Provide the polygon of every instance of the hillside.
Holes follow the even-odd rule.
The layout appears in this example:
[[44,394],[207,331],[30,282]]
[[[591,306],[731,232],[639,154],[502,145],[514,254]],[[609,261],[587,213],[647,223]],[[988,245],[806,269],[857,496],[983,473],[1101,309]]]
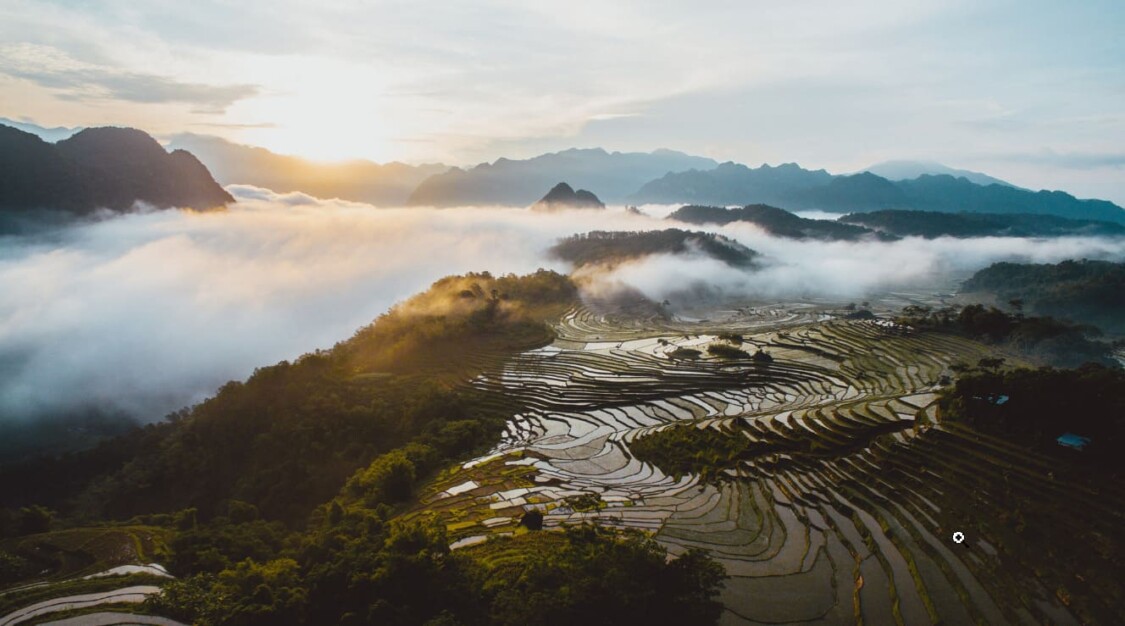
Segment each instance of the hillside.
[[37,136],[0,124],[0,210],[25,210],[54,209],[83,214],[102,208],[118,211],[130,210],[138,201],[160,208],[181,207],[201,210],[217,208],[235,200],[214,181],[207,169],[189,152],[177,149],[169,153],[149,135],[136,129],[106,127],[85,129],[55,144],[45,142]]
[[[297,360],[260,368],[247,381],[226,383],[213,398],[176,415],[173,420],[107,442],[92,451],[74,454],[47,467],[31,462],[0,472],[0,506],[20,506],[34,501],[84,516],[124,518],[143,513],[170,512],[189,507],[211,516],[231,498],[254,504],[266,517],[298,524],[314,506],[330,497],[351,473],[380,453],[424,434],[462,453],[494,438],[510,409],[502,402],[480,404],[461,383],[504,355],[550,342],[552,335],[544,323],[575,302],[576,290],[566,277],[544,271],[524,277],[472,274],[442,279],[425,292],[402,303],[330,350],[308,354]],[[138,456],[121,465],[116,449],[134,450]],[[143,439],[141,448],[128,442]],[[68,485],[80,491],[65,492]]]
[[827,220],[819,220],[803,218],[779,208],[759,204],[731,209],[717,207],[693,205],[682,207],[669,215],[667,219],[696,224],[726,224],[737,221],[755,224],[773,236],[797,239],[844,240],[854,241],[866,238],[889,239],[896,238],[861,226]]
[[572,149],[523,160],[499,159],[492,163],[484,163],[468,169],[454,168],[444,173],[435,175],[422,182],[410,197],[409,204],[438,206],[481,205],[528,206],[540,198],[544,190],[564,179],[576,188],[595,189],[602,200],[613,203],[622,201],[646,182],[669,173],[696,168],[711,168],[716,165],[713,160],[668,150],[659,150],[649,153],[632,153],[610,152],[598,149]]
[[1125,224],[1125,210],[1110,202],[1101,200],[1081,200],[1061,191],[1033,191],[997,184],[984,186],[948,175],[924,175],[912,180],[891,181],[868,172],[844,176],[834,176],[822,170],[810,171],[791,163],[774,168],[767,165],[756,169],[732,163],[725,163],[714,169],[672,173],[647,183],[631,197],[631,201],[641,203],[722,205],[763,203],[789,210],[817,210],[846,213],[892,210],[1054,215],[1074,219],[1097,220]]
[[838,221],[864,227],[900,237],[913,236],[932,238],[945,236],[954,237],[984,237],[989,236],[1020,237],[1087,236],[1125,236],[1125,225],[1101,221],[1069,219],[1053,215],[1020,214],[950,213],[921,211],[885,210],[866,213],[855,213],[842,216]]
[[322,198],[337,198],[383,206],[402,206],[418,184],[430,176],[446,171],[449,167],[441,164],[409,165],[396,162],[380,164],[364,160],[358,160],[335,163],[322,163],[274,153],[263,148],[238,144],[216,137],[188,133],[177,135],[170,142],[170,147],[187,149],[200,158],[222,184],[247,184],[267,188],[279,193],[300,192]]
[[711,233],[685,231],[677,229],[667,229],[658,231],[626,232],[612,232],[598,231],[566,237],[550,249],[550,254],[578,266],[616,263],[636,259],[655,254],[702,254],[737,267],[747,267],[752,265],[757,253],[726,237]]
[[1069,260],[1056,264],[1036,264],[996,263],[977,272],[962,285],[962,290],[970,294],[982,292],[992,294],[1001,301],[1019,300],[1026,309],[1039,314],[1071,319],[1082,323],[1095,325],[1108,332],[1125,333],[1125,263],[1087,260],[1075,261]]

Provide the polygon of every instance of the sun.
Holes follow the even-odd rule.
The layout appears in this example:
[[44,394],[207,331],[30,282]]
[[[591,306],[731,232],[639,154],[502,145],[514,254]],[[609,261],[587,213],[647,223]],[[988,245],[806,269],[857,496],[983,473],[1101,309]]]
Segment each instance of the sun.
[[274,86],[258,97],[239,104],[238,117],[266,123],[261,126],[242,129],[238,133],[238,141],[264,147],[274,152],[322,161],[336,161],[363,158],[381,162],[393,159],[393,133],[388,121],[388,111],[385,105],[387,84],[369,71],[344,62],[312,62],[306,59],[287,63],[283,77],[269,76],[279,69],[272,66],[263,76],[275,79]]

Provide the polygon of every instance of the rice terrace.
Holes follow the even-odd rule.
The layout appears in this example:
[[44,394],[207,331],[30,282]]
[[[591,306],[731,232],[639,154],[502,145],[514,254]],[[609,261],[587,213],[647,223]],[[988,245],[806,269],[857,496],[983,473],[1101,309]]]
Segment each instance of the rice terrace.
[[[1113,623],[1123,617],[1112,585],[1099,595],[1096,580],[1122,565],[1074,539],[1094,535],[1121,541],[1122,486],[1090,486],[1059,476],[1031,450],[942,419],[937,396],[957,363],[976,363],[995,349],[960,337],[916,330],[885,318],[850,320],[823,305],[792,303],[713,312],[710,321],[678,322],[596,314],[586,307],[570,310],[556,326],[557,339],[549,346],[523,353],[472,384],[519,400],[527,408],[509,422],[502,442],[489,453],[442,475],[420,502],[445,516],[455,548],[513,532],[529,504],[544,510],[545,527],[586,522],[647,530],[674,555],[694,546],[710,553],[727,571],[722,623],[1089,623]],[[706,348],[735,334],[742,358],[707,357]],[[1093,593],[1076,604],[1069,594],[1076,575],[1090,582]],[[730,439],[745,452],[725,459],[712,439]],[[1004,522],[1012,515],[1021,516],[1021,532],[1014,535]],[[960,546],[948,540],[956,531],[969,538]],[[891,305],[911,302],[889,296]],[[688,349],[690,358],[672,356]],[[752,358],[760,350],[769,360]]]

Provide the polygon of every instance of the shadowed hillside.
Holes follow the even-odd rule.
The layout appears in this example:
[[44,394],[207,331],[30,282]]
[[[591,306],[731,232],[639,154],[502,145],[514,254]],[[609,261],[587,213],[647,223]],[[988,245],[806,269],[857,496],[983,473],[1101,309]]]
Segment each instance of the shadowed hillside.
[[215,182],[206,168],[189,152],[178,150],[168,153],[149,135],[136,129],[107,127],[85,129],[55,144],[46,143],[37,136],[0,124],[0,209],[13,210],[57,209],[83,214],[102,208],[118,211],[128,211],[139,201],[161,208],[180,207],[204,210],[223,206],[235,200]]
[[1071,319],[1096,326],[1113,333],[1125,333],[1125,263],[1085,260],[1077,261],[1070,260],[1055,264],[1037,264],[997,263],[979,271],[961,286],[964,292],[985,292],[993,294],[1002,302],[1013,301],[1035,313]]

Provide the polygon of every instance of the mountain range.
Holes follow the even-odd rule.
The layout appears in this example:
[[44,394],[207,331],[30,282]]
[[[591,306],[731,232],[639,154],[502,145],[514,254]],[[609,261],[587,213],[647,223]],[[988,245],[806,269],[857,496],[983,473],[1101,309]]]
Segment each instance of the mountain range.
[[136,129],[108,127],[84,129],[52,145],[34,134],[0,124],[0,211],[9,212],[23,210],[54,209],[83,214],[102,208],[118,211],[130,210],[139,201],[159,208],[180,207],[203,210],[223,206],[235,200],[215,182],[205,166],[189,152],[181,150],[166,151],[154,138]]
[[383,206],[402,206],[423,180],[446,171],[450,167],[440,164],[409,165],[397,162],[381,164],[365,160],[355,160],[337,163],[320,163],[297,157],[277,154],[263,148],[234,143],[218,137],[186,133],[172,136],[168,147],[188,150],[201,158],[221,184],[248,184],[266,188],[280,193],[301,192],[322,198],[337,198]]
[[333,197],[385,206],[407,205],[444,207],[482,205],[529,206],[547,189],[562,179],[611,203],[740,206],[763,204],[792,211],[815,210],[845,214],[892,210],[1001,215],[1046,215],[1125,224],[1125,210],[1108,200],[1081,200],[1062,191],[1030,191],[980,173],[919,161],[891,161],[877,164],[858,174],[834,175],[822,169],[809,171],[794,163],[753,167],[665,150],[643,153],[608,152],[599,148],[566,150],[521,160],[503,158],[465,169],[438,164],[377,163],[360,160],[328,165],[204,135],[182,134],[170,138],[170,155],[149,135],[134,129],[50,129],[23,122],[15,122],[42,137],[73,135],[52,144],[14,127],[4,126],[0,138],[0,158],[7,167],[0,175],[0,207],[49,207],[85,212],[101,206],[123,211],[139,200],[158,206],[213,206],[232,201],[208,173],[208,167],[222,184],[247,183],[280,192],[298,191],[325,198]]
[[649,153],[632,153],[610,152],[598,149],[573,149],[547,154],[524,160],[499,159],[492,163],[484,163],[468,169],[454,168],[424,180],[409,198],[409,204],[443,207],[469,205],[528,206],[540,198],[543,189],[551,187],[560,180],[565,180],[575,187],[593,191],[603,200],[611,203],[622,202],[648,181],[669,173],[693,169],[710,169],[718,164],[713,160],[668,150],[659,150]]
[[1048,214],[1071,218],[1125,223],[1125,210],[1111,202],[1100,200],[1081,200],[1061,191],[1031,191],[999,184],[981,185],[949,175],[924,175],[911,180],[892,181],[868,172],[851,175],[834,176],[822,170],[806,170],[792,163],[774,167],[767,165],[757,168],[729,162],[710,170],[693,170],[669,174],[646,184],[631,198],[634,202],[668,204],[686,203],[710,205],[738,205],[765,203],[793,211],[814,210],[841,213],[865,212],[894,209],[1005,214]]
[[1074,220],[1052,215],[1014,214],[950,213],[923,211],[892,210],[849,214],[834,220],[804,218],[776,207],[759,204],[737,208],[691,205],[682,207],[668,215],[665,219],[698,225],[709,224],[724,225],[736,222],[752,223],[773,236],[800,240],[809,239],[854,241],[868,239],[891,241],[906,237],[938,238],[1001,237],[1116,236],[1125,236],[1125,224],[1088,220]]

